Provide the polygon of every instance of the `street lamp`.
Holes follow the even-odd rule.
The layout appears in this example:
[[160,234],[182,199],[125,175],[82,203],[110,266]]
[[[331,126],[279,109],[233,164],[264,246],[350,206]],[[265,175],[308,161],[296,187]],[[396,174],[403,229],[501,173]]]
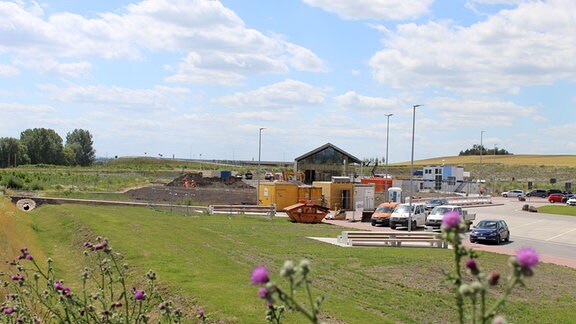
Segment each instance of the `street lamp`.
[[393,117],[393,114],[384,114],[387,118],[386,137],[386,147],[385,166],[385,174],[386,172],[385,179],[385,201],[388,201],[388,196],[387,192],[388,186],[388,153],[389,133],[389,120],[392,115]]
[[483,171],[482,157],[483,149],[483,133],[486,131],[481,131],[480,146],[480,163],[479,182],[479,192],[481,196],[482,194],[482,181]]
[[414,145],[415,123],[415,114],[416,108],[421,106],[423,105],[413,105],[412,132],[411,154],[410,173],[410,191],[409,208],[408,227],[408,231],[412,231],[412,213],[413,187],[413,182],[414,172],[413,168],[414,156]]
[[258,156],[258,160],[257,179],[257,198],[256,205],[259,205],[260,199],[259,199],[260,179],[261,158],[261,144],[262,130],[266,129],[262,127],[260,128],[259,129],[259,141]]

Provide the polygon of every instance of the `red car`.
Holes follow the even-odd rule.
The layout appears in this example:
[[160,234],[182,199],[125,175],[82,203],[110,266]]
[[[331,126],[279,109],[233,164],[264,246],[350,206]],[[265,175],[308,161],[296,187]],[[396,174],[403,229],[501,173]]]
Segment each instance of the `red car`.
[[547,198],[547,200],[551,203],[562,203],[564,196],[564,194],[550,194]]

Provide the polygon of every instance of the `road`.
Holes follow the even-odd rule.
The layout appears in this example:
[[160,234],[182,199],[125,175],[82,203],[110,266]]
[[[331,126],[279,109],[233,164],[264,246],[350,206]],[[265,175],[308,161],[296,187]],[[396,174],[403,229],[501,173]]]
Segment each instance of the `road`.
[[[488,250],[510,254],[511,251],[515,251],[523,247],[533,247],[540,255],[552,258],[567,259],[567,263],[572,263],[576,266],[576,217],[538,213],[533,213],[522,210],[523,205],[528,204],[537,207],[548,203],[545,199],[537,198],[530,198],[530,201],[521,202],[516,199],[495,197],[491,206],[467,208],[469,212],[476,213],[476,221],[492,218],[504,219],[510,227],[511,235],[511,241],[498,246],[489,246]],[[476,247],[484,246],[484,244],[470,244]]]

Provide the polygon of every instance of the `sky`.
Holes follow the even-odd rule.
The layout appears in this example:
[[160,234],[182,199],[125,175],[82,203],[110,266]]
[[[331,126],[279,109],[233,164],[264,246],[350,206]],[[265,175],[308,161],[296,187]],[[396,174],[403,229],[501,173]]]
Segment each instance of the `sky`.
[[360,159],[385,158],[387,149],[390,163],[455,155],[475,145],[506,150],[514,154],[576,154],[574,110],[576,99],[576,0],[293,0],[271,1],[230,0],[145,0],[141,1],[15,0],[0,2],[0,137],[19,138],[22,131],[32,128],[54,129],[63,139],[75,129],[86,129],[92,134],[97,157],[146,156],[192,159],[290,161],[329,142]]

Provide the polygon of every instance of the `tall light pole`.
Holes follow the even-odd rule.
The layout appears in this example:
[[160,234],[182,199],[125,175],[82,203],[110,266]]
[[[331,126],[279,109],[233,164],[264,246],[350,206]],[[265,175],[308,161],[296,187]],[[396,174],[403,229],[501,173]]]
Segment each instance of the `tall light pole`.
[[390,117],[394,115],[392,114],[384,114],[387,118],[386,137],[386,146],[385,165],[385,192],[385,201],[388,201],[388,192],[387,194],[388,186],[388,181],[389,177],[388,168],[388,154],[389,134],[389,123]]
[[258,163],[257,176],[256,174],[257,180],[257,198],[256,205],[259,205],[260,201],[259,196],[260,182],[260,178],[261,158],[261,144],[262,130],[266,129],[262,127],[260,128],[259,129],[259,138],[258,159]]
[[482,185],[483,167],[482,161],[483,145],[483,133],[486,131],[481,131],[480,146],[480,163],[479,182],[479,192],[481,196],[482,194]]
[[409,208],[408,227],[408,231],[412,231],[412,211],[413,203],[412,205],[413,195],[413,182],[414,172],[413,168],[414,158],[414,145],[415,123],[415,114],[416,108],[421,106],[423,105],[413,105],[412,132],[411,154],[410,173],[410,191]]
[[494,196],[496,187],[496,182],[495,184],[496,178],[495,180],[496,170],[496,161],[497,149],[497,145],[495,142],[494,147],[494,153],[493,151],[494,157],[494,163],[492,173],[493,174],[492,181],[492,196]]

